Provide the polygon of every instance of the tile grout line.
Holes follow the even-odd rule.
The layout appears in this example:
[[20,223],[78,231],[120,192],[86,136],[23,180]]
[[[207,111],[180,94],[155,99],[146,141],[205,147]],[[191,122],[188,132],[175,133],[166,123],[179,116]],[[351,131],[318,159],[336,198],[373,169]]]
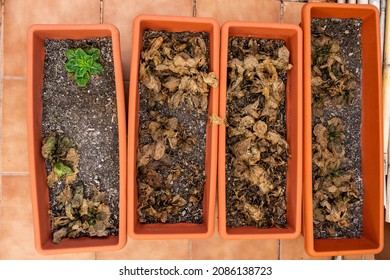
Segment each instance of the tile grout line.
[[3,80],[13,80],[26,81],[27,79],[27,77],[25,76],[6,76],[0,75],[0,79]]
[[104,0],[100,0],[100,20],[99,18],[100,24],[103,24],[103,20],[104,4]]
[[279,19],[279,23],[283,23],[284,21],[284,0],[281,0],[280,3],[280,8]]
[[3,177],[4,176],[28,176],[30,175],[29,172],[1,172],[1,176]]
[[193,17],[196,17],[197,15],[197,8],[196,10],[197,6],[196,0],[191,1],[193,2]]

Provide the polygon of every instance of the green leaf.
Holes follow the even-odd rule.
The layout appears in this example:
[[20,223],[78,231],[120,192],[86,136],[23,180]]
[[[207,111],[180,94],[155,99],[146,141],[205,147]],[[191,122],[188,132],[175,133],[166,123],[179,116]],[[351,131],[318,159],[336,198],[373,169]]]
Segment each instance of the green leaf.
[[92,56],[95,61],[99,59],[100,57],[100,50],[96,48],[91,48],[85,52],[89,55]]
[[73,49],[69,49],[65,51],[65,54],[66,56],[69,60],[75,58],[76,54],[75,55],[75,50]]
[[84,76],[80,77],[75,76],[75,80],[77,85],[80,87],[85,87],[88,83],[90,79],[90,75],[88,73]]
[[54,165],[54,173],[58,176],[56,177],[60,178],[66,175],[71,174],[73,173],[73,169],[66,165],[61,162],[56,162]]
[[92,56],[88,56],[85,61],[86,62],[86,66],[90,69],[93,64],[94,64],[94,60]]
[[94,62],[91,67],[90,69],[90,73],[93,74],[99,74],[103,72],[103,67],[100,63],[96,62]]
[[76,48],[75,54],[78,58],[82,58],[87,56],[87,55],[83,49],[79,48],[77,50]]
[[82,77],[86,75],[87,74],[87,70],[86,67],[77,67],[75,73],[76,77]]
[[77,64],[75,59],[70,59],[72,60],[68,60],[65,64],[65,67],[67,71],[73,73],[75,72],[77,68]]

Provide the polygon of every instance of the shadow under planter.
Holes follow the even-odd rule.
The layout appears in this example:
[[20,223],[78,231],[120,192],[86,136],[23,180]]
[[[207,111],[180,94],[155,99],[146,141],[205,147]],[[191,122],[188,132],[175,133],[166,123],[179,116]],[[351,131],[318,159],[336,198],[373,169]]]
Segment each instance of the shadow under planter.
[[[27,79],[28,87],[28,139],[30,178],[32,200],[35,243],[37,251],[42,254],[54,254],[117,250],[125,246],[127,238],[126,223],[126,125],[119,39],[119,31],[115,26],[107,24],[97,25],[32,25],[28,32],[28,75]],[[113,61],[106,61],[96,56],[102,62],[103,66],[113,63],[113,73],[115,77],[107,76],[98,77],[91,74],[91,78],[100,81],[104,77],[112,82],[112,109],[106,108],[105,112],[113,112],[108,121],[117,120],[117,126],[108,134],[108,138],[112,139],[113,145],[117,146],[116,167],[114,171],[117,184],[115,191],[117,195],[114,204],[118,215],[113,219],[111,215],[103,217],[97,217],[95,211],[97,207],[91,204],[82,211],[75,213],[75,208],[67,210],[67,214],[54,213],[50,210],[49,183],[47,171],[48,164],[41,151],[43,143],[43,97],[45,58],[45,40],[66,40],[70,42],[82,40],[89,40],[98,38],[110,38],[113,50],[107,49],[104,53],[112,57]],[[54,243],[52,231],[55,227],[50,217],[57,214],[65,216],[61,218],[63,222],[84,221],[82,226],[75,222],[70,230],[74,230],[73,238],[60,238],[60,242]],[[108,234],[104,232],[88,234],[81,234],[88,231],[88,225],[99,231],[95,226],[100,218],[109,224],[108,220],[114,219],[117,227],[116,233]],[[62,204],[70,205],[72,198],[80,202],[86,194],[87,185],[94,184],[103,188],[112,188],[112,186],[103,186],[98,182],[77,182],[86,186],[78,189],[85,193],[71,197],[63,197]],[[81,96],[90,103],[81,105],[87,108],[97,105],[93,98],[100,98],[100,96],[93,96],[94,92],[86,92],[90,88],[86,86],[80,94],[74,87],[70,94]],[[52,168],[52,171],[59,166],[65,168],[66,172],[72,171],[79,175],[84,170],[77,170],[78,163],[72,167],[67,166],[70,154],[56,155],[56,160],[63,156],[63,162]],[[65,128],[66,119],[72,118],[69,114],[71,105],[61,109],[55,121],[57,127]],[[56,173],[58,184],[66,184],[71,192],[75,192],[75,186],[71,186],[66,183],[62,173]],[[91,117],[90,113],[77,110],[77,116],[72,117],[86,119]],[[103,202],[108,204],[103,196],[97,201],[101,208],[109,212]],[[62,82],[64,86],[67,84],[76,87],[72,80],[65,78]],[[99,146],[93,145],[83,148],[90,149],[105,149],[104,144]],[[94,177],[104,182],[104,169]],[[57,71],[66,73],[64,63],[58,63],[62,68]],[[52,98],[54,103],[58,103],[56,92]],[[106,166],[104,162],[95,162],[94,165]],[[65,50],[60,52],[60,56],[65,60]],[[72,96],[64,94],[64,101]],[[94,132],[96,127],[90,127],[90,131]],[[104,197],[112,195],[105,191]],[[92,215],[91,219],[87,219],[87,215]],[[52,198],[57,194],[51,193]],[[89,202],[85,198],[83,202]]]
[[[221,38],[220,99],[219,116],[223,119],[227,119],[228,126],[220,125],[219,130],[218,163],[218,191],[219,233],[225,239],[290,239],[295,238],[301,233],[302,189],[302,32],[300,27],[288,24],[255,23],[249,22],[227,22],[222,25]],[[280,44],[284,44],[284,48],[272,48],[267,55],[265,50],[270,48],[262,46],[265,41],[254,41],[243,44],[249,48],[258,48],[255,53],[243,59],[242,67],[235,69],[238,60],[229,58],[234,51],[229,49],[229,41],[232,37],[260,39],[264,39],[268,42],[278,40]],[[285,128],[283,134],[286,140],[280,141],[269,140],[275,131],[270,116],[266,113],[268,105],[259,106],[257,101],[264,103],[277,99],[286,104],[276,108]],[[244,86],[241,93],[232,93],[232,89],[237,81],[233,80],[232,72],[240,72],[241,68],[245,70],[243,79],[259,79],[257,89],[251,90],[250,82],[246,81],[241,82]],[[246,117],[241,117],[240,124],[232,130],[232,124],[237,123],[233,116],[228,115],[228,111],[234,109],[227,106],[236,107],[244,99],[252,98],[249,105],[241,110],[249,112]],[[227,226],[227,219],[228,213],[233,221],[240,215],[241,219],[253,220],[245,226]],[[274,166],[282,165],[286,167],[281,173],[284,179],[272,178],[271,158],[275,159]],[[277,81],[275,66],[283,55],[286,69],[278,71],[285,77]],[[278,159],[270,151],[264,150],[266,146],[273,151],[279,150],[283,146],[287,148],[287,152]],[[232,147],[227,147],[228,137],[236,139],[237,135],[246,135],[240,143],[234,143],[229,140]],[[274,213],[283,213],[285,225],[281,226],[273,224],[278,214]],[[244,191],[240,188],[228,192],[227,187],[229,182],[231,188],[238,184],[244,185]],[[232,149],[236,159],[227,160],[228,149]],[[247,191],[254,191],[257,198],[253,196],[244,198]],[[232,175],[228,175],[228,164],[233,165]],[[274,73],[268,84],[264,77],[270,77],[270,72]],[[280,202],[280,209],[275,209],[274,201]],[[264,216],[271,215],[275,215],[263,223]],[[243,157],[242,163],[238,165],[233,162]],[[249,106],[254,107],[252,112],[247,111]],[[251,141],[250,146],[245,146],[249,138]],[[269,203],[270,196],[273,196],[274,202]],[[242,166],[252,169],[242,171]],[[285,80],[285,85],[280,86],[281,80]],[[264,182],[256,182],[261,176]],[[257,87],[253,81],[252,88]],[[253,155],[248,159],[248,153]],[[264,131],[258,127],[265,127]],[[272,65],[267,63],[273,60]],[[280,87],[273,86],[278,83]],[[264,187],[269,183],[269,188]],[[245,123],[252,121],[250,125]],[[244,147],[245,152],[240,151]]]

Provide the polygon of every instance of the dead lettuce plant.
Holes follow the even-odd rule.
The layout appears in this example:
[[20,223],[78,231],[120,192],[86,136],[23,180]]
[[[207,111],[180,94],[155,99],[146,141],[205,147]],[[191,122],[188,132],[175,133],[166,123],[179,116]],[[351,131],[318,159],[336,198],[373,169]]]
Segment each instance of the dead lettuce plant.
[[347,160],[345,156],[345,152],[344,141],[345,137],[344,130],[345,129],[343,121],[339,117],[334,117],[325,124],[317,124],[314,128],[315,142],[313,145],[313,167],[314,177],[313,196],[314,224],[318,231],[327,232],[330,236],[337,237],[336,228],[348,228],[352,222],[353,216],[350,211],[359,204],[359,193],[354,178],[354,171],[348,168]]
[[[142,137],[149,137],[153,139],[152,143],[144,145],[139,149],[137,157],[139,197],[139,205],[138,212],[141,223],[152,219],[157,222],[166,223],[169,215],[177,215],[183,207],[189,202],[195,204],[202,198],[194,193],[190,194],[188,201],[179,194],[172,194],[171,188],[174,181],[185,174],[186,169],[178,163],[174,163],[170,156],[179,150],[184,154],[192,153],[192,147],[196,140],[196,136],[185,131],[176,117],[169,118],[160,116],[155,112],[150,112],[156,118],[147,124],[148,130],[143,131]],[[188,178],[189,182],[196,181],[189,171]],[[196,166],[188,166],[187,168],[196,170]]]
[[353,73],[349,71],[340,53],[340,45],[337,39],[328,36],[320,32],[319,35],[312,37],[312,74],[313,114],[317,117],[322,117],[323,113],[323,108],[330,106],[335,106],[340,108],[351,103],[356,97],[356,92],[358,84]]
[[289,62],[289,52],[282,40],[265,40],[249,38],[230,37],[229,44],[227,106],[228,110],[227,119],[227,184],[227,227],[248,226],[254,226],[262,228],[275,226],[280,227],[286,227],[286,192],[285,194],[288,150],[288,144],[286,140],[285,107],[285,90],[286,72],[293,67]]
[[207,73],[208,65],[208,52],[205,40],[200,36],[177,36],[171,33],[171,37],[166,33],[157,33],[156,37],[149,41],[144,41],[144,49],[141,54],[141,61],[139,69],[139,76],[141,84],[145,86],[148,90],[149,98],[148,96],[149,104],[152,108],[157,102],[161,104],[165,103],[172,109],[176,109],[180,105],[184,104],[188,108],[203,112],[207,111],[209,87],[217,87],[219,83],[214,72]]
[[49,187],[53,187],[55,183],[64,185],[63,191],[55,198],[55,204],[59,204],[60,211],[51,211],[51,226],[53,234],[53,243],[60,243],[62,238],[66,237],[73,238],[81,236],[97,236],[99,237],[108,235],[108,228],[112,226],[109,221],[111,213],[109,208],[105,203],[105,193],[100,191],[94,186],[89,187],[93,193],[93,197],[86,197],[84,194],[86,191],[83,183],[77,180],[79,161],[79,156],[76,145],[73,139],[65,135],[56,133],[53,133],[43,139],[41,151],[43,157],[51,168],[51,172],[47,177],[47,183]]
[[102,237],[108,235],[108,228],[112,226],[109,221],[111,213],[108,205],[105,204],[105,193],[100,191],[94,186],[89,186],[93,190],[93,194],[92,198],[86,198],[84,194],[85,190],[84,185],[77,185],[73,187],[66,185],[64,190],[55,199],[61,204],[65,211],[65,215],[54,217],[52,222],[53,238],[53,243],[59,243],[63,237],[75,238],[82,235]]

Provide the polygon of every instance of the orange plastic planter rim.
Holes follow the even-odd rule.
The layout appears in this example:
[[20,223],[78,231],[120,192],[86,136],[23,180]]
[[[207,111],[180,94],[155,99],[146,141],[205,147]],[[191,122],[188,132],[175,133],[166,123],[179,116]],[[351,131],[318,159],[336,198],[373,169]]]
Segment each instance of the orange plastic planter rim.
[[231,21],[223,23],[221,34],[220,84],[220,98],[219,117],[226,118],[227,67],[228,47],[228,40],[230,36],[251,37],[266,39],[280,39],[286,41],[286,46],[290,52],[290,61],[294,68],[287,73],[286,96],[287,140],[289,144],[291,157],[288,161],[287,182],[286,190],[287,198],[287,229],[282,229],[276,228],[262,229],[251,227],[244,227],[231,229],[226,227],[226,188],[225,183],[226,177],[225,170],[226,126],[219,126],[218,157],[218,217],[219,234],[225,239],[290,239],[295,238],[301,233],[302,195],[302,31],[298,26],[289,24],[271,23],[258,23],[250,22]]
[[[382,99],[381,95],[382,89],[380,58],[379,29],[379,18],[378,11],[375,6],[371,5],[319,3],[307,3],[302,10],[302,20],[301,24],[304,35],[304,135],[304,165],[303,169],[304,175],[303,179],[304,187],[304,227],[305,249],[310,256],[328,256],[358,254],[374,254],[380,252],[383,247],[383,225],[384,221],[383,206],[383,154]],[[362,128],[361,132],[362,154],[362,169],[364,189],[363,204],[363,232],[361,238],[351,239],[314,239],[312,189],[312,159],[311,100],[311,18],[360,18],[362,22],[362,81],[361,85],[362,99]]]
[[[32,25],[28,32],[28,72],[27,76],[28,112],[28,143],[30,178],[35,244],[37,251],[42,254],[55,254],[87,252],[109,250],[117,250],[125,246],[127,237],[126,230],[126,139],[125,114],[122,71],[119,41],[119,31],[114,25],[106,24],[95,25],[91,24],[68,25],[64,24],[49,24],[45,25]],[[40,152],[41,147],[42,115],[42,95],[44,55],[44,39],[71,39],[78,40],[95,37],[111,37],[113,50],[116,91],[118,118],[120,183],[119,188],[119,235],[102,238],[82,237],[73,239],[65,238],[58,244],[53,243],[48,210],[49,206],[49,200],[47,188],[45,164]]]
[[[217,148],[217,144],[218,130],[216,126],[207,126],[206,131],[206,161],[205,165],[206,175],[206,183],[204,187],[203,210],[203,224],[180,223],[174,224],[143,224],[139,222],[137,212],[138,203],[137,180],[137,170],[136,163],[138,143],[138,128],[139,122],[138,118],[139,102],[138,75],[138,69],[140,61],[140,53],[142,49],[142,41],[143,31],[147,29],[158,30],[163,30],[171,32],[181,32],[185,31],[194,32],[205,32],[209,33],[210,72],[219,73],[219,27],[215,20],[206,18],[145,15],[138,15],[133,22],[133,36],[130,72],[128,135],[128,147],[129,151],[128,156],[128,200],[129,204],[128,227],[128,234],[134,239],[202,239],[210,237],[214,231],[215,216]],[[218,88],[211,88],[209,96],[209,115],[218,114]]]

